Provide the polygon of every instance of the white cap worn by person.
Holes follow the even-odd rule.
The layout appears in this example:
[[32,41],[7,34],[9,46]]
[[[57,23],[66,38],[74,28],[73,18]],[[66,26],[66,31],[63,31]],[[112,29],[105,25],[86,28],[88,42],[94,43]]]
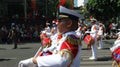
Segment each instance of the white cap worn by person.
[[59,13],[60,13],[59,17],[69,17],[75,19],[84,19],[84,16],[73,10],[68,9],[62,6],[60,6],[60,8]]

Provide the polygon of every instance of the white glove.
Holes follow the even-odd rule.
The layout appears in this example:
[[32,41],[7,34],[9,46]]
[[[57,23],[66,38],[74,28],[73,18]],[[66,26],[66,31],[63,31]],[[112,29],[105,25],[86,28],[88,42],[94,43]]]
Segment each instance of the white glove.
[[18,67],[27,67],[25,66],[30,67],[35,67],[37,65],[35,64],[34,64],[32,60],[34,58],[30,58],[25,60],[20,61]]

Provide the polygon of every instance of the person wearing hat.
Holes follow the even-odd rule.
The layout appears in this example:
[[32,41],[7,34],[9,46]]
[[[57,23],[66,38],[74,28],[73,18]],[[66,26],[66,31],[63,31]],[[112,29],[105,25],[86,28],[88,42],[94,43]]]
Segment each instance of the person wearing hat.
[[52,38],[57,32],[57,23],[55,23],[55,20],[52,24],[51,31],[50,30],[51,35],[50,38]]
[[120,54],[120,32],[117,33],[117,38],[114,42],[114,44],[110,49],[110,50],[112,53],[112,57],[114,60],[112,64],[113,67],[114,67],[116,63],[118,67],[120,67],[120,56],[119,58]]
[[[78,27],[77,26],[79,16],[80,18],[79,14],[72,10],[70,10],[64,7],[60,6],[60,14],[62,14],[61,18],[59,18],[59,22],[57,26],[57,29],[58,31],[56,35],[58,36],[54,37],[57,39],[53,41],[52,42],[54,42],[54,43],[50,43],[52,44],[50,48],[53,47],[55,48],[51,50],[50,49],[46,49],[46,51],[51,51],[52,53],[51,55],[43,56],[39,56],[35,58],[33,58],[31,59],[31,63],[32,63],[38,66],[39,67],[80,67],[80,53],[81,45],[81,41],[77,36],[75,31]],[[57,41],[55,42],[54,41]]]
[[114,42],[114,44],[110,49],[112,53],[116,48],[120,47],[120,32],[117,33],[117,38]]
[[50,30],[50,23],[46,22],[46,26],[44,30],[49,37],[50,37],[51,33],[50,32],[51,28]]
[[43,48],[51,46],[50,45],[51,40],[47,35],[47,34],[43,31],[40,35],[41,44]]
[[96,19],[92,19],[91,21],[92,25],[91,29],[90,34],[93,38],[94,39],[94,43],[91,45],[92,55],[92,56],[88,58],[91,60],[96,60],[97,58],[97,54],[96,47],[97,49],[96,45],[97,39],[98,25],[95,23],[97,22]]

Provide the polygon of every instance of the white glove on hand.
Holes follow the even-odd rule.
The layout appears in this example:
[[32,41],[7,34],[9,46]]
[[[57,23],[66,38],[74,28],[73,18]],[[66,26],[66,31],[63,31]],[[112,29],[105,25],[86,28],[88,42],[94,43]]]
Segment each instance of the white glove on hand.
[[34,58],[30,58],[25,60],[20,61],[18,67],[35,67],[37,65],[35,64],[34,64],[32,60]]

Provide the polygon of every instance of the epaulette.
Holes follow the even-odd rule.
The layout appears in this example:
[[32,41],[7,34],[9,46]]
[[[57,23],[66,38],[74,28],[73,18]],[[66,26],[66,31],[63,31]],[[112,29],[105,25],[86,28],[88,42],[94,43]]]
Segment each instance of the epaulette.
[[77,45],[81,45],[81,40],[74,35],[69,35],[66,37],[66,41],[70,43],[71,44]]

